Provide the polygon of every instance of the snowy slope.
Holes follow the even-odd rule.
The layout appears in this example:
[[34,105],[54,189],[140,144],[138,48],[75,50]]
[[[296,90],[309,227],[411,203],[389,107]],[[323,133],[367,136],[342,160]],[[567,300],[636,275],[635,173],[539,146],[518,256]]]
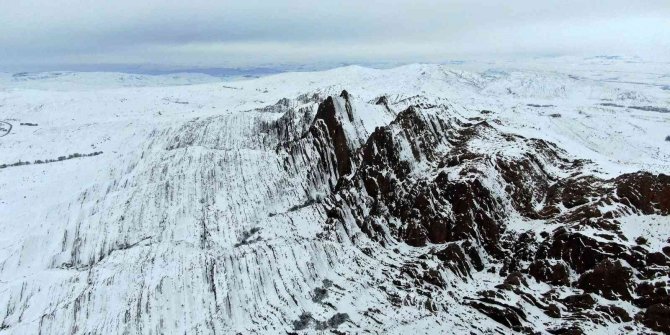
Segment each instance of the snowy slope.
[[[532,141],[510,140],[506,133],[554,143],[563,160],[589,160],[573,170],[548,158],[543,161],[551,178],[568,178],[572,173],[601,179],[605,190],[611,178],[640,171],[667,174],[670,170],[670,92],[662,87],[590,79],[568,72],[533,70],[491,70],[469,72],[438,65],[410,65],[382,71],[354,66],[319,72],[282,74],[246,81],[177,86],[120,87],[114,76],[98,75],[96,85],[60,84],[57,90],[28,88],[7,84],[0,91],[0,120],[7,135],[0,134],[0,208],[0,334],[179,333],[192,334],[310,332],[333,329],[347,333],[471,333],[544,331],[565,321],[551,317],[522,297],[539,297],[551,290],[562,299],[583,289],[537,282],[526,274],[525,293],[503,292],[508,303],[520,305],[526,317],[522,328],[501,322],[467,301],[505,281],[501,259],[494,257],[484,237],[467,238],[481,257],[482,266],[466,266],[468,276],[438,265],[438,258],[424,258],[452,240],[430,240],[418,246],[389,227],[409,228],[412,220],[399,214],[374,214],[369,187],[357,187],[372,173],[388,174],[392,162],[366,159],[385,151],[374,138],[387,128],[390,148],[412,173],[392,172],[407,185],[433,182],[443,173],[456,181],[467,173],[467,165],[443,168],[438,159],[452,157],[455,148],[482,155],[494,154],[505,162],[543,154]],[[624,215],[620,222],[631,249],[637,236],[649,234],[648,254],[667,246],[669,219],[662,209],[650,216]],[[499,220],[504,235],[549,231],[569,221],[525,217],[512,198],[500,201],[505,217]],[[649,331],[643,323],[633,321],[617,322],[596,317],[578,322],[586,332],[616,333]],[[462,180],[478,180],[498,197],[507,197],[505,175],[495,163],[472,166],[485,172]],[[435,268],[444,285],[429,286],[397,269],[414,269],[422,258],[423,270]],[[628,299],[614,303],[632,316],[646,310]],[[467,138],[469,123],[485,121],[489,128]],[[368,232],[362,218],[376,218],[381,231]],[[531,197],[537,211],[550,199],[541,192]],[[429,134],[414,126],[418,119],[433,125]],[[572,269],[569,276],[575,281],[583,271]],[[584,230],[584,234],[598,239],[599,231]],[[570,208],[559,208],[560,215],[572,216]],[[655,282],[669,282],[661,271]],[[393,196],[384,204],[393,211]],[[71,154],[98,154],[89,156],[68,158]],[[422,294],[430,286],[430,300]],[[12,166],[19,161],[34,164]],[[443,121],[446,129],[433,126]]]

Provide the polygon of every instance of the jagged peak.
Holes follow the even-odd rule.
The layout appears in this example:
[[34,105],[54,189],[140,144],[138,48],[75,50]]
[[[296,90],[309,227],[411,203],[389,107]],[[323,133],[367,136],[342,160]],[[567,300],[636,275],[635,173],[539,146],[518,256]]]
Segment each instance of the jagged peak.
[[378,97],[375,103],[377,105],[389,106],[388,105],[388,99],[385,95],[381,95],[383,96]]
[[319,106],[314,120],[314,124],[320,120],[326,123],[331,133],[337,129],[344,131],[348,145],[352,150],[361,146],[367,138],[368,134],[363,126],[361,118],[357,115],[355,105],[352,96],[344,89],[339,96],[328,96]]

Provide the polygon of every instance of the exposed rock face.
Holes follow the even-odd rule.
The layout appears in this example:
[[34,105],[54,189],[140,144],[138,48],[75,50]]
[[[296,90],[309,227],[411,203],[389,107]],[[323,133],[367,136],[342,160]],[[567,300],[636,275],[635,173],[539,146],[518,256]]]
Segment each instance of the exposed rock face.
[[[277,100],[266,107],[194,118],[154,131],[139,152],[131,152],[100,181],[50,208],[44,222],[30,227],[44,230],[42,237],[6,242],[0,250],[0,334],[191,334],[432,333],[487,334],[495,333],[564,334],[669,332],[670,288],[670,241],[653,238],[642,227],[670,225],[670,176],[641,172],[603,177],[592,162],[576,159],[552,142],[506,133],[504,111],[474,109],[476,115],[468,119],[458,112],[463,108],[443,98],[373,92],[362,103],[355,93],[336,88]],[[479,85],[476,79],[459,77],[458,82]],[[571,117],[562,112],[561,122]]]
[[[448,112],[430,105],[428,109],[411,106],[398,114],[390,125],[377,127],[363,143],[361,133],[345,132],[343,122],[354,123],[356,117],[348,106],[345,113],[336,114],[335,98],[329,97],[320,105],[310,135],[328,142],[336,161],[337,186],[323,204],[329,214],[328,226],[343,226],[350,240],[359,245],[364,253],[371,256],[380,252],[374,248],[393,249],[407,260],[397,273],[390,272],[394,285],[402,291],[416,292],[421,299],[407,304],[425,305],[428,310],[450,309],[435,303],[435,295],[445,294],[454,281],[469,281],[473,274],[488,269],[499,276],[499,284],[494,288],[463,297],[472,308],[513,330],[531,333],[544,327],[530,322],[522,304],[510,305],[507,301],[512,295],[540,309],[550,317],[563,320],[563,327],[550,330],[556,334],[581,333],[585,324],[602,322],[631,323],[633,319],[623,307],[604,304],[600,300],[632,302],[641,311],[636,325],[666,332],[668,255],[662,252],[635,245],[622,234],[618,218],[633,215],[668,215],[670,206],[670,176],[640,172],[606,180],[582,173],[587,162],[569,159],[563,151],[551,143],[500,132],[486,122],[472,122],[448,117]],[[540,234],[507,229],[513,219],[546,226]],[[569,295],[547,292],[542,294],[527,280],[542,282]],[[363,242],[353,226],[379,246]],[[388,105],[387,97],[380,97],[375,104]],[[423,287],[438,287],[439,291],[429,294]],[[481,142],[496,143],[495,147],[480,147]],[[350,95],[345,91],[341,96],[349,104]],[[399,251],[396,245],[410,246]],[[397,293],[388,295],[392,302]],[[461,279],[448,279],[452,274]],[[422,261],[435,259],[438,263]]]
[[670,175],[661,175],[655,176],[649,173],[639,173],[641,174],[624,175],[616,179],[616,193],[622,202],[626,202],[643,214],[653,214],[657,213],[665,215],[670,214],[670,197],[668,197],[670,190]]
[[313,136],[319,137],[319,132],[324,131],[328,134],[328,138],[334,149],[335,157],[337,160],[337,170],[339,175],[345,175],[350,173],[352,169],[352,149],[349,144],[347,135],[343,123],[354,121],[348,110],[346,115],[339,114],[336,108],[333,97],[329,97],[320,105],[315,118],[316,122],[310,130]]
[[658,331],[665,333],[670,333],[670,306],[663,304],[655,304],[646,309],[646,310],[642,316],[641,321],[643,324],[652,329]]
[[615,300],[620,299],[628,301],[632,299],[631,295],[632,291],[631,283],[632,279],[633,271],[626,267],[622,266],[620,262],[606,259],[601,262],[593,269],[581,275],[577,284],[577,287],[582,289],[587,292],[597,293],[610,300]]
[[529,266],[528,271],[530,275],[539,281],[554,285],[570,285],[569,274],[569,269],[564,262],[546,259],[537,259]]

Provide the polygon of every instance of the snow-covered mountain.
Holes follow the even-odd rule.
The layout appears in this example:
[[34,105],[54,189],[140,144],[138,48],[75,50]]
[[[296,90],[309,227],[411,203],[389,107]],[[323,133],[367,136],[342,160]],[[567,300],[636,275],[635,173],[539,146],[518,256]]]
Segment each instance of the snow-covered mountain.
[[0,96],[0,334],[156,334],[301,333],[482,334],[519,332],[549,334],[670,332],[670,140],[670,91],[662,83],[670,74],[660,72],[653,83],[640,82],[638,73],[617,72],[617,80],[603,80],[604,75],[542,70],[486,70],[469,72],[438,65],[409,65],[382,71],[355,66],[320,72],[286,73],[252,80],[182,86],[118,87],[117,76],[100,76],[99,89],[74,85],[70,89],[5,85]]

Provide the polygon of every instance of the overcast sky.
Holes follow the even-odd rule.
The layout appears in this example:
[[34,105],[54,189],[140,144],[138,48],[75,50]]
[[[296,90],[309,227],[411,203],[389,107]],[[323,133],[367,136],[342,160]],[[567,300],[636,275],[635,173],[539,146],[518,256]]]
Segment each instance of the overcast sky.
[[26,70],[37,67],[56,67],[71,64],[154,64],[160,66],[210,67],[257,66],[278,63],[305,64],[328,62],[366,63],[373,62],[436,62],[477,57],[503,57],[545,55],[591,55],[612,54],[637,55],[645,58],[670,59],[670,0],[399,0],[342,0],[338,1],[292,0],[179,0],[0,0],[0,68]]

